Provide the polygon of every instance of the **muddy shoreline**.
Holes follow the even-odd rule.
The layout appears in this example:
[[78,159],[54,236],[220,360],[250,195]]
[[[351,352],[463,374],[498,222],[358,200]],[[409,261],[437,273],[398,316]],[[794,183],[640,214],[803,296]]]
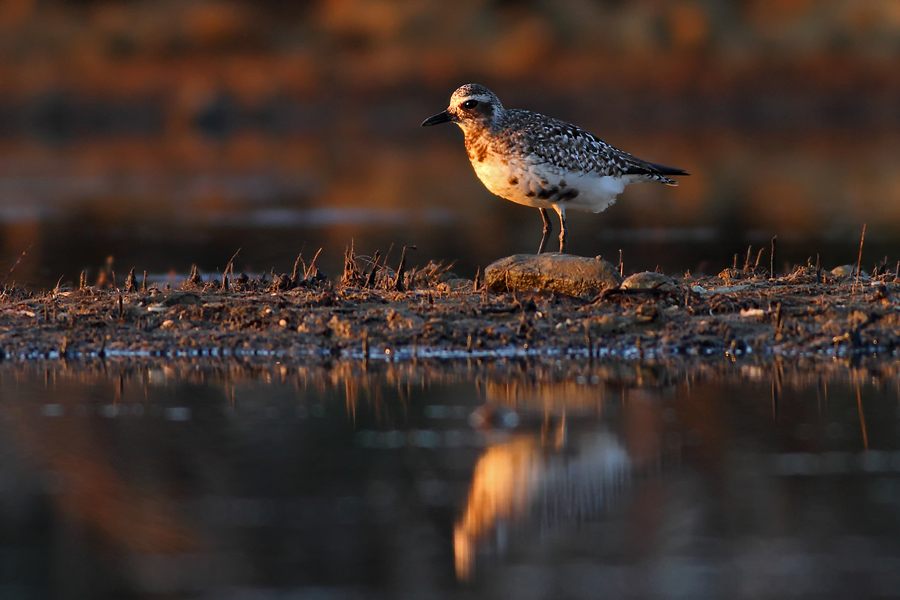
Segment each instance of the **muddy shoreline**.
[[414,360],[471,358],[569,357],[595,359],[653,360],[702,357],[835,359],[856,357],[895,358],[900,352],[900,282],[893,271],[842,275],[807,265],[775,279],[749,269],[728,269],[716,276],[675,278],[666,289],[613,289],[591,297],[574,297],[551,292],[489,293],[479,281],[461,279],[436,264],[411,272],[378,271],[374,278],[349,262],[341,281],[330,281],[311,267],[299,275],[231,276],[224,282],[192,273],[177,290],[139,286],[132,276],[123,288],[101,285],[37,292],[7,287],[0,296],[0,358],[7,361],[36,360],[261,360],[312,363],[337,360]]

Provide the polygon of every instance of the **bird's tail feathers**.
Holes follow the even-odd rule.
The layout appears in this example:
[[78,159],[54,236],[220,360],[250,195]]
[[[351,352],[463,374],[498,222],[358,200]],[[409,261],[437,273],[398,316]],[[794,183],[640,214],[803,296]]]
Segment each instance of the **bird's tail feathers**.
[[649,170],[656,174],[664,176],[687,176],[690,174],[682,169],[667,166],[653,163],[648,163]]
[[670,178],[670,176],[686,176],[690,174],[679,168],[670,167],[637,159],[625,170],[625,174],[643,175],[653,180],[659,181],[668,185],[678,185],[675,181]]

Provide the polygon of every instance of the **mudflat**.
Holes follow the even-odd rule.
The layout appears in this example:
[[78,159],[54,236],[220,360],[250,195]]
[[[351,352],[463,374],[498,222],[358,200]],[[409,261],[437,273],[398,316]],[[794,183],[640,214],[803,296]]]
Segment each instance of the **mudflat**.
[[827,271],[808,264],[778,278],[750,269],[727,269],[716,276],[668,278],[649,273],[592,295],[574,296],[540,289],[495,293],[479,280],[460,279],[439,265],[398,273],[386,268],[365,273],[350,257],[341,280],[328,280],[313,267],[295,275],[228,276],[222,281],[192,273],[176,290],[139,285],[132,275],[124,287],[84,285],[41,292],[9,287],[0,293],[0,356],[4,360],[93,360],[107,357],[127,360],[261,357],[303,363],[344,360],[541,356],[570,356],[603,359],[653,360],[669,357],[845,358],[859,356],[890,358],[900,354],[900,282],[894,269],[859,274]]

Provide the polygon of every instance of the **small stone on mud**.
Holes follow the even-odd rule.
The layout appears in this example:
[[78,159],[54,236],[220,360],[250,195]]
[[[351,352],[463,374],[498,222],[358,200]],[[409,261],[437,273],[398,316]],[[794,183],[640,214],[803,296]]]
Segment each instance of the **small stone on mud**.
[[741,309],[739,314],[741,318],[750,319],[755,319],[759,320],[765,317],[766,311],[762,309],[756,308],[748,308],[746,309]]
[[665,275],[655,272],[640,272],[632,275],[626,278],[621,284],[621,289],[642,290],[656,290],[673,292],[676,291],[677,287],[674,281]]
[[174,292],[165,295],[162,299],[157,296],[150,298],[150,302],[158,303],[163,306],[170,307],[180,305],[200,305],[204,303],[201,297],[192,293],[186,293]]
[[574,296],[595,295],[612,288],[618,287],[622,280],[615,266],[600,258],[589,258],[563,254],[552,253],[538,255],[518,254],[495,261],[485,269],[485,283],[490,291],[497,293],[512,291],[550,291]]
[[[834,275],[838,277],[853,277],[857,275],[857,270],[855,265],[842,265],[834,268],[831,272]],[[862,272],[859,274],[861,280],[866,280],[871,279],[867,273]]]
[[708,296],[734,293],[743,291],[751,287],[748,283],[743,285],[724,286],[707,289],[699,285],[693,285],[691,288],[692,291],[702,296]]
[[855,274],[855,267],[852,265],[842,265],[834,268],[831,272],[834,276],[843,277],[851,276]]
[[459,278],[452,278],[438,285],[438,289],[442,291],[465,291],[473,287],[473,283],[471,280]]

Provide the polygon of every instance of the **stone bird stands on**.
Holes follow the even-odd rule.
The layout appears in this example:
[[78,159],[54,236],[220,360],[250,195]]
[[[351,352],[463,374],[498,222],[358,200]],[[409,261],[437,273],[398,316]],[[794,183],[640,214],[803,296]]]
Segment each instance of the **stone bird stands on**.
[[593,258],[582,257],[565,254],[518,254],[495,261],[485,269],[485,283],[489,291],[496,293],[538,290],[551,291],[572,296],[592,296],[609,289],[618,287],[623,280],[616,267],[599,257]]

